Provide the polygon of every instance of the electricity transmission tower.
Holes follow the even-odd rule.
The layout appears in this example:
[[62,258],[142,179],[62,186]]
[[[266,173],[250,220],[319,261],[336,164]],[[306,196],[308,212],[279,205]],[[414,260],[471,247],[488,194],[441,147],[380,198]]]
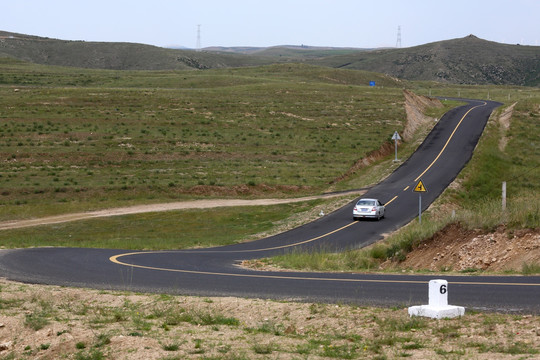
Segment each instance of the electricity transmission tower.
[[197,25],[197,36],[196,51],[201,51],[201,25]]
[[401,39],[401,26],[398,26],[398,31],[397,35],[396,48],[401,48],[402,44]]

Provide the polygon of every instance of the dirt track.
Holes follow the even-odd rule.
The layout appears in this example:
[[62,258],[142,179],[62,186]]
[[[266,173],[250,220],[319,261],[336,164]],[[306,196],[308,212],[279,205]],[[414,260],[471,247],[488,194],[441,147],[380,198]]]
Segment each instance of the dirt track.
[[342,192],[297,198],[279,199],[255,199],[251,200],[233,199],[221,199],[199,200],[153,204],[108,209],[86,212],[68,214],[32,219],[0,222],[0,230],[12,229],[52,224],[95,218],[125,215],[152,212],[157,212],[177,210],[200,209],[205,209],[221,207],[250,206],[257,206],[274,205],[301,202],[325,198],[329,198],[341,196],[348,194],[362,194],[365,190],[355,190],[347,192]]

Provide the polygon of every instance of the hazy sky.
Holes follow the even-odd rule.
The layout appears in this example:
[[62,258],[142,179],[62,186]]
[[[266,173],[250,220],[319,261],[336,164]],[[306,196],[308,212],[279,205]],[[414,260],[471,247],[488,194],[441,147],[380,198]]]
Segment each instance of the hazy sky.
[[511,44],[540,45],[540,0],[369,0],[184,0],[20,0],[12,1],[2,0],[0,4],[0,30],[67,40],[134,42],[162,46],[181,46],[195,48],[197,44],[197,29],[200,24],[200,41],[202,46],[250,46],[301,45],[371,48],[396,45],[399,25],[401,29],[401,43],[404,48],[436,41],[458,38],[473,34],[484,39]]

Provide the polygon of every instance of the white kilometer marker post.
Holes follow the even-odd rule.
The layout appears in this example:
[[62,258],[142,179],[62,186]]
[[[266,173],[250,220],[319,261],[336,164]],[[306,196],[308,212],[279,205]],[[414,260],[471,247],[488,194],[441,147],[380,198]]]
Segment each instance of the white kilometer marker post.
[[396,130],[392,137],[392,141],[393,139],[395,143],[395,158],[394,162],[398,162],[399,161],[397,157],[397,141],[401,140],[401,138],[397,131]]
[[464,315],[465,311],[465,307],[448,305],[448,284],[447,280],[437,279],[429,281],[429,305],[413,306],[408,308],[408,314],[411,316],[423,316],[438,319],[460,317]]

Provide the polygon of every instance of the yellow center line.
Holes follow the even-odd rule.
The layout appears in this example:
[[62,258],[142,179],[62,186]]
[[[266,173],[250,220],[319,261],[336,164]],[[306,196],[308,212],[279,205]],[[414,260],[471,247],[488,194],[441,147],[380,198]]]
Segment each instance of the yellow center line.
[[395,196],[390,200],[384,204],[385,206],[385,207],[390,204],[397,198],[399,197],[397,195]]
[[486,106],[487,104],[485,101],[482,105],[478,105],[473,107],[466,112],[461,119],[457,125],[454,129],[450,136],[441,150],[437,156],[429,166],[414,180],[415,182],[419,180],[436,162],[445,150],[447,146],[453,137],[455,133],[467,115],[473,110],[477,108],[482,106]]
[[[302,241],[286,245],[258,249],[244,250],[229,250],[219,251],[219,253],[241,253],[258,252],[281,249],[292,247],[304,244],[315,241],[330,235],[338,232],[342,230],[358,223],[359,222],[354,221],[346,225],[334,230],[319,236]],[[163,251],[157,250],[155,251],[135,252],[122,254],[110,257],[109,260],[115,263],[126,265],[116,260],[120,257],[141,254],[170,253],[178,251]],[[217,251],[199,250],[195,250],[193,251],[189,251],[189,253],[212,253]]]
[[330,235],[336,233],[357,223],[358,222],[351,222],[351,223],[329,232],[319,236],[303,241],[286,245],[279,246],[261,249],[248,250],[230,251],[224,251],[227,252],[236,252],[240,253],[251,252],[257,252],[271,250],[281,249],[295,246],[304,244],[315,241]]
[[[117,259],[126,256],[153,253],[157,252],[134,252],[130,253],[121,254],[108,258],[112,262],[121,265],[138,268],[152,270],[172,272],[220,276],[242,277],[253,278],[275,279],[292,280],[329,281],[337,281],[353,283],[394,283],[417,284],[425,284],[429,282],[429,280],[396,280],[374,279],[319,278],[304,276],[286,276],[274,275],[252,274],[225,273],[179,269],[175,269],[155,267],[126,263]],[[540,286],[540,283],[519,283],[475,282],[466,282],[460,281],[458,282],[449,282],[449,284],[470,285],[490,285],[513,286]]]
[[402,190],[405,191],[409,189],[410,187],[411,186],[408,186]]

